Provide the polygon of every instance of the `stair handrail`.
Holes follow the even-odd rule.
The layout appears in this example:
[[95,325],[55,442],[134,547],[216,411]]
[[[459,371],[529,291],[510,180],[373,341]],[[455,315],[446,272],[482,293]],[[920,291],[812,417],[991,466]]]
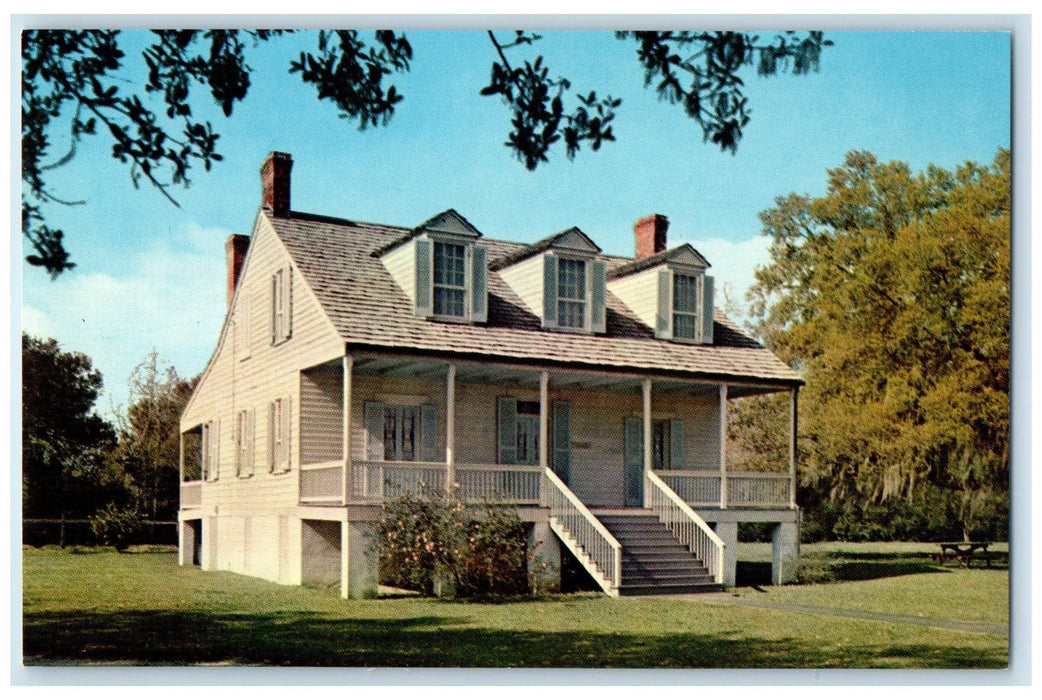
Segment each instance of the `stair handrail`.
[[[558,523],[582,549],[599,571],[595,572],[586,567],[579,552],[572,551],[609,595],[616,595],[621,585],[622,565],[621,559],[622,547],[618,541],[556,474],[549,468],[544,468],[544,478],[548,488],[544,489],[544,495],[552,522],[555,518]],[[583,529],[566,527],[565,518],[570,515],[578,517],[587,526]],[[572,542],[565,543],[572,550]],[[600,537],[594,538],[594,533]]]
[[656,515],[692,553],[699,557],[713,575],[716,583],[724,583],[725,543],[694,510],[659,477],[653,471],[645,471],[645,507],[653,511]]

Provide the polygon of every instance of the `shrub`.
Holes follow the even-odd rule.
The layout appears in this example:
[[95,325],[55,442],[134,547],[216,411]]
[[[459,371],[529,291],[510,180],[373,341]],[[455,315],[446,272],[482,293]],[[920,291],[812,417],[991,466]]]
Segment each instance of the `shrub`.
[[527,587],[526,557],[535,555],[526,552],[525,529],[515,508],[489,501],[476,506],[466,504],[455,495],[438,490],[425,489],[419,495],[407,494],[383,505],[384,513],[378,528],[382,580],[388,584],[420,591],[425,595],[450,593],[459,597],[524,593]]
[[139,532],[144,523],[142,516],[136,509],[120,507],[110,503],[90,518],[90,526],[96,538],[103,544],[113,546],[117,551],[121,552],[126,550],[135,534]]

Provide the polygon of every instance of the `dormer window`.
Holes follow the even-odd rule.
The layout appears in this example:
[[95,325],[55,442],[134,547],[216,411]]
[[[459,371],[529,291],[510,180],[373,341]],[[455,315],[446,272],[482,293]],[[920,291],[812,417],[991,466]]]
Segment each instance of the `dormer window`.
[[633,311],[636,316],[653,330],[656,338],[688,343],[713,344],[714,279],[705,273],[710,264],[692,247],[686,243],[672,249],[659,252],[616,267],[612,272],[609,287],[616,296]]
[[466,317],[466,247],[461,244],[434,242],[433,276],[433,310],[435,316],[446,316],[462,318]]
[[415,315],[424,319],[461,322],[486,322],[488,315],[487,249],[475,243],[482,235],[461,216],[451,209],[434,217],[401,238],[374,251],[371,255],[378,257],[412,303]]
[[699,302],[700,280],[705,277],[673,273],[673,338],[692,340],[698,339],[700,334],[699,329],[700,306]]
[[587,327],[586,317],[587,297],[586,268],[586,261],[561,258],[558,262],[558,268],[557,272],[558,282],[557,288],[558,326],[564,328],[574,328],[583,329]]

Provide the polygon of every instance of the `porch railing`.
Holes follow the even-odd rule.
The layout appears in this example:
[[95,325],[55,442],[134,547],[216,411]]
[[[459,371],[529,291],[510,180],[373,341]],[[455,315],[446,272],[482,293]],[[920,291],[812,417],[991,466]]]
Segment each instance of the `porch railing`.
[[656,475],[688,505],[694,507],[759,507],[790,508],[790,475],[782,473],[760,472],[726,472],[726,491],[722,493],[722,475],[718,470],[679,470],[675,471],[656,471]]
[[542,468],[537,466],[505,465],[458,465],[455,469],[455,480],[459,487],[459,497],[465,500],[478,500],[485,497],[512,503],[521,504],[536,505],[540,504]]
[[188,482],[181,482],[180,489],[180,504],[181,508],[201,506],[202,485],[202,481],[192,481]]
[[622,549],[619,542],[560,479],[552,470],[546,468],[543,472],[543,485],[544,501],[549,510],[549,522],[551,527],[609,596],[618,596],[621,583],[622,565],[621,561]]
[[723,565],[725,544],[719,536],[661,479],[653,472],[644,472],[645,506],[653,512],[693,554],[699,558],[713,575],[716,583],[723,583],[724,579]]
[[339,460],[302,466],[300,476],[300,501],[310,503],[340,503],[343,499],[343,463]]

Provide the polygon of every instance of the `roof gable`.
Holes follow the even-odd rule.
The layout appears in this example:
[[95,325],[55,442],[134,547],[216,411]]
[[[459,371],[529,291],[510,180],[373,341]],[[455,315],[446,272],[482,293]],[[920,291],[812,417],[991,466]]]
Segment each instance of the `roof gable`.
[[657,254],[621,265],[617,267],[609,273],[608,279],[616,279],[663,264],[671,264],[690,267],[709,268],[710,264],[701,254],[688,243],[683,244]]
[[497,271],[506,268],[540,253],[553,249],[562,249],[568,252],[583,254],[591,256],[601,252],[600,248],[582,231],[577,227],[572,227],[561,232],[554,234],[532,244],[518,249],[493,261],[489,265],[489,271]]
[[477,239],[483,235],[464,217],[451,208],[438,214],[412,229],[404,235],[378,248],[372,252],[372,257],[380,257],[386,253],[415,238],[430,233],[443,234]]

